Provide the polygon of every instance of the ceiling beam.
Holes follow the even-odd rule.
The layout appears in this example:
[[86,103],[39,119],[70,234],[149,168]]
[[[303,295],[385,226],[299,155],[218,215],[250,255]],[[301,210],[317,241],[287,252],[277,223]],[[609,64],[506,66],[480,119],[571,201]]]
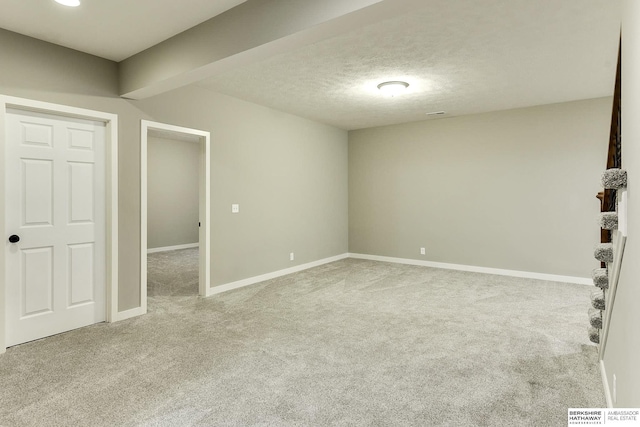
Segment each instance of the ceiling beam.
[[119,63],[120,96],[132,99],[143,99],[196,82],[219,73],[342,34],[351,30],[408,12],[429,2],[424,0],[250,0],[230,10],[131,57]]

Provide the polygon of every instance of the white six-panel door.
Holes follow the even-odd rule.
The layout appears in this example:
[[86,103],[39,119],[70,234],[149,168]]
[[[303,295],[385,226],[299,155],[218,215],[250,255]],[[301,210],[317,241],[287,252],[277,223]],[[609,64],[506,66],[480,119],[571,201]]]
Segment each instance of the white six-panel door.
[[103,123],[8,109],[6,124],[6,183],[4,207],[7,233],[19,238],[18,242],[9,244],[6,254],[6,345],[10,346],[96,323],[105,320],[105,129]]

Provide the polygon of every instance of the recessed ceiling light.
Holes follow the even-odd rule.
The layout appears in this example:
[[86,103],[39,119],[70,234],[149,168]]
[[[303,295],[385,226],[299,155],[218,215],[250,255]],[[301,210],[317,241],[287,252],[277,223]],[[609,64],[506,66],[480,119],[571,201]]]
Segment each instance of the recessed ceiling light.
[[80,5],[80,0],[54,0],[58,3],[62,5],[72,7],[76,7]]
[[383,94],[394,97],[392,96],[398,95],[406,91],[409,86],[408,82],[398,81],[388,81],[386,82],[380,83],[377,87]]

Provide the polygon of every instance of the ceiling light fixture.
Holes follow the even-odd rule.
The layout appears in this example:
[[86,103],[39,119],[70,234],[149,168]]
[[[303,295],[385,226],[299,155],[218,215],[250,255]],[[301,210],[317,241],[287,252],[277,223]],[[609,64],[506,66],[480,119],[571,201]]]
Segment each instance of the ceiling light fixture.
[[80,5],[80,0],[54,0],[58,3],[62,5],[72,7],[76,7]]
[[409,86],[408,82],[398,81],[389,81],[381,83],[376,87],[384,94],[392,97],[400,94],[404,93]]

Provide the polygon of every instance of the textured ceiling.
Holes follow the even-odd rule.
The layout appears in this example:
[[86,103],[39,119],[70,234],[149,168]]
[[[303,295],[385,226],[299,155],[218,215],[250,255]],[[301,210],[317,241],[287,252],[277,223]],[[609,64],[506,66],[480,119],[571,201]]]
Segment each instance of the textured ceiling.
[[0,27],[15,32],[116,61],[120,61],[194,26],[246,1],[242,0],[83,0],[80,7],[71,8],[60,5],[51,0],[0,0]]
[[[612,95],[621,16],[621,0],[423,0],[411,2],[416,8],[412,13],[393,17],[368,26],[358,26],[356,17],[350,20],[354,27],[315,44],[230,69],[199,82],[199,86],[346,129],[353,129],[537,105]],[[63,7],[50,0],[0,0],[0,27],[106,58],[119,61],[244,2],[240,0],[84,0],[81,7],[73,9]],[[411,83],[407,94],[393,98],[382,97],[375,85],[386,80],[404,80]],[[238,37],[251,35],[251,28],[236,28]],[[448,114],[429,118],[426,113],[442,110]],[[319,0],[272,0],[287,2],[323,1]]]
[[[612,95],[621,17],[621,0],[424,0],[424,6],[412,13],[354,30],[348,33],[209,78],[197,85],[233,96],[346,129],[354,129],[427,119],[426,112],[444,110],[450,116],[585,99]],[[410,83],[408,94],[393,98],[383,98],[375,86],[385,80],[404,80]]]

